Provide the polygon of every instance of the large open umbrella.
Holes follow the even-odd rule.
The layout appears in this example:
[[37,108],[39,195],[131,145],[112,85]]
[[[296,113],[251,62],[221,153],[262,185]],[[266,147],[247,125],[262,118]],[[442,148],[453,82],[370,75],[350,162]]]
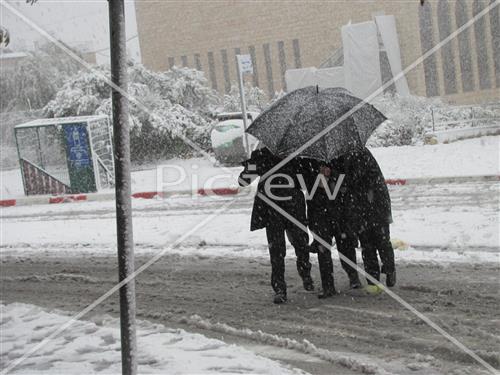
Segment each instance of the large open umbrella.
[[344,88],[330,88],[319,90],[313,86],[298,89],[286,95],[273,104],[256,119],[246,131],[261,141],[277,156],[285,157],[296,151],[313,137],[334,123],[352,109],[359,106],[355,111],[333,127],[322,137],[300,152],[300,155],[321,160],[327,161],[344,154],[355,148],[363,147],[370,136],[379,125],[387,118],[371,105],[358,98]]

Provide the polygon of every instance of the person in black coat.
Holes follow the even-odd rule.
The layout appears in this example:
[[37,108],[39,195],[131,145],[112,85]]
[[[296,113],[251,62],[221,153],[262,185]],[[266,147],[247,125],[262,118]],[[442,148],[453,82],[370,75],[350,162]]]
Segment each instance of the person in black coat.
[[[390,240],[390,231],[389,227],[392,222],[391,204],[389,192],[382,172],[376,160],[367,148],[355,150],[331,161],[332,170],[345,174],[344,182],[339,195],[342,211],[341,215],[358,235],[362,250],[365,272],[380,281],[380,273],[386,273],[386,285],[390,287],[394,286],[396,282],[396,274],[393,249]],[[382,263],[382,269],[380,269],[377,251]],[[373,283],[367,280],[369,284]]]
[[[326,298],[336,294],[333,273],[333,264],[331,254],[331,247],[332,239],[335,238],[337,251],[356,265],[356,250],[358,239],[355,232],[351,229],[350,224],[343,216],[342,202],[338,200],[333,195],[339,174],[331,170],[330,164],[311,159],[304,159],[302,166],[308,192],[307,203],[308,224],[310,231],[324,241],[318,241],[316,237],[310,246],[310,251],[318,254],[318,260],[323,289],[318,298]],[[361,287],[357,270],[350,265],[341,258],[341,264],[348,276],[351,288],[357,288]],[[330,196],[326,190],[321,178],[328,185]],[[329,243],[328,247],[324,246],[324,242]]]
[[[287,299],[286,285],[284,277],[286,248],[285,233],[295,250],[297,258],[297,270],[303,281],[304,288],[309,291],[314,289],[313,281],[310,274],[311,270],[308,247],[308,233],[287,218],[278,210],[259,197],[259,193],[270,200],[286,213],[297,220],[303,227],[307,226],[306,207],[304,195],[300,189],[296,176],[297,160],[293,159],[263,181],[259,181],[257,189],[258,193],[255,197],[253,206],[250,231],[265,228],[269,249],[272,270],[271,279],[271,285],[275,293],[274,303],[284,303]],[[262,176],[282,160],[272,154],[266,147],[252,152],[251,157],[243,163],[244,169],[239,176],[239,184],[247,187],[257,176]],[[280,186],[277,188],[271,188],[276,185]]]

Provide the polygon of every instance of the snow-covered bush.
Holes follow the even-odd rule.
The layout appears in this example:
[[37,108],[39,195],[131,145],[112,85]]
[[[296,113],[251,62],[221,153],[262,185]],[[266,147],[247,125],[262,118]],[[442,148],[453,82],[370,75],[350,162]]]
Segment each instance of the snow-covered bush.
[[[409,96],[405,97],[397,95],[385,94],[377,98],[371,103],[389,119],[376,130],[368,142],[368,146],[379,147],[422,144],[424,140],[424,133],[433,131],[433,116],[436,127],[434,130],[441,130],[449,128],[492,125],[498,122],[500,115],[500,105],[486,105],[456,106],[445,103],[439,98],[430,98],[415,96]],[[466,121],[472,118],[482,119],[478,121]],[[438,124],[446,122],[446,126]]]
[[[441,106],[433,109],[435,122],[439,128],[440,127],[439,123],[447,122],[446,128],[448,128],[484,126],[490,126],[498,124],[500,116],[500,103],[493,103],[491,104],[460,106]],[[475,121],[468,121],[473,119]]]
[[[128,68],[129,80],[129,94],[141,102],[130,101],[131,138],[131,148],[133,161],[138,163],[176,156],[187,156],[193,154],[193,150],[181,138],[186,137],[204,149],[210,149],[209,135],[213,113],[219,102],[219,98],[215,91],[208,87],[202,72],[187,68],[175,68],[166,72],[153,72],[138,64],[130,63]],[[70,78],[52,100],[44,108],[45,116],[50,117],[101,114],[111,115],[111,90],[104,77],[109,77],[109,68],[101,66],[92,71],[82,72]]]
[[417,144],[423,142],[424,133],[432,127],[431,108],[442,107],[446,105],[439,99],[411,96],[403,96],[387,94],[379,96],[371,103],[389,119],[377,129],[366,144],[371,147],[378,147],[397,146]]
[[[244,86],[245,95],[247,110],[250,111],[260,112],[266,108],[269,104],[267,96],[263,90],[258,87],[253,86],[247,82]],[[241,111],[241,101],[240,97],[239,88],[237,85],[232,85],[229,93],[224,95],[223,100],[223,112],[237,112]]]

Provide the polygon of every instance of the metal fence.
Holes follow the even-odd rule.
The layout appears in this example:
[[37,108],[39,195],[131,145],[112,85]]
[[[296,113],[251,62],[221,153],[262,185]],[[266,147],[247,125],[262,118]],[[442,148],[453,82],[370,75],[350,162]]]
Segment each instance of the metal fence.
[[64,139],[64,134],[61,126],[55,125],[50,126],[21,128],[16,130],[19,159],[24,159],[43,170],[48,174],[65,184],[69,185],[70,183]]
[[94,164],[97,171],[98,188],[110,188],[114,186],[114,163],[112,137],[112,127],[110,126],[108,118],[101,118],[101,119],[90,121],[88,131],[93,154]]
[[434,108],[431,108],[432,128],[433,131],[447,130],[455,128],[476,127],[481,127],[500,126],[500,103],[490,103],[492,104],[464,106],[455,106],[450,109],[449,107],[443,108],[438,107]]

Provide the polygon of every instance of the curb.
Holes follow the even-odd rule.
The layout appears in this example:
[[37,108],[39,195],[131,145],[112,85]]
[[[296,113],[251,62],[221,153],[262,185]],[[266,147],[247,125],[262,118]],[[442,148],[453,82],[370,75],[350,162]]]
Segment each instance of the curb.
[[[45,195],[25,197],[14,199],[10,199],[0,200],[0,207],[25,206],[31,205],[52,204],[79,202],[85,201],[89,202],[115,200],[115,192],[103,193],[79,194],[73,195],[51,196]],[[171,198],[177,196],[187,196],[191,195],[202,196],[221,196],[242,194],[248,192],[252,188],[233,187],[235,188],[217,188],[209,189],[201,188],[196,191],[189,190],[169,191],[158,191],[136,192],[130,196],[135,199],[158,199]]]
[[500,181],[500,175],[485,175],[481,176],[467,176],[445,177],[427,177],[419,178],[397,179],[386,179],[386,185],[417,185],[434,184],[457,183],[466,182],[489,181]]
[[[24,197],[16,199],[10,199],[0,200],[0,207],[22,206],[44,204],[55,204],[88,201],[103,201],[112,200],[116,197],[114,192],[108,192],[106,193],[80,194],[57,196],[38,196]],[[170,198],[181,195],[214,196],[219,196],[236,195],[246,193],[252,189],[252,187],[228,187],[208,189],[201,188],[196,191],[189,190],[171,191],[157,191],[137,192],[130,195],[135,199],[159,199]],[[500,181],[500,175],[486,175],[484,176],[469,176],[447,177],[412,178],[404,179],[386,179],[386,184],[395,186],[438,184],[483,181]]]

